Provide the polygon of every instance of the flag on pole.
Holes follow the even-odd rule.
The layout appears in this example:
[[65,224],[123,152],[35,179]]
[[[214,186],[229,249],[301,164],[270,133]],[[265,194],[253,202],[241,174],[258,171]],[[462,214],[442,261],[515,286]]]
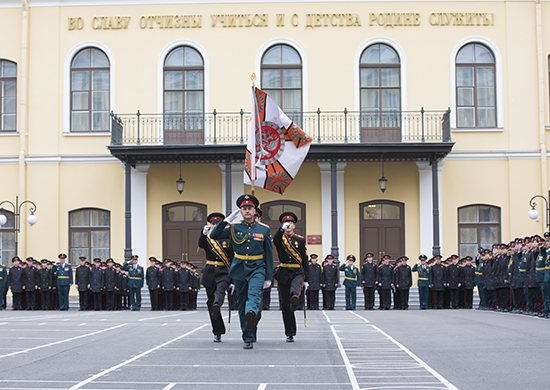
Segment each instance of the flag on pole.
[[245,159],[244,183],[256,185],[268,190],[282,194],[292,181],[296,175],[309,150],[312,138],[288,118],[271,97],[261,90],[252,86],[252,115]]

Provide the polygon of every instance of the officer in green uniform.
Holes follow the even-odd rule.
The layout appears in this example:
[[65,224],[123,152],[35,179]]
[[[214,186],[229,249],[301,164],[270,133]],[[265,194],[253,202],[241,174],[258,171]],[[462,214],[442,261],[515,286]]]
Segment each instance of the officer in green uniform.
[[[258,199],[252,195],[244,194],[237,199],[237,210],[216,225],[210,234],[211,238],[217,240],[229,237],[235,253],[230,269],[229,276],[233,279],[237,294],[237,304],[242,332],[242,338],[245,344],[243,349],[251,349],[256,341],[257,323],[260,317],[260,308],[262,289],[268,288],[272,284],[273,272],[273,250],[269,226],[255,220],[255,209],[259,204]],[[240,213],[244,221],[236,221]]]
[[142,266],[138,265],[138,256],[134,254],[131,258],[131,262],[126,262],[122,268],[122,270],[127,271],[129,275],[128,285],[130,296],[130,303],[132,311],[139,311],[141,307],[141,289],[144,284],[144,270]]
[[67,254],[62,253],[58,256],[60,264],[55,266],[53,270],[57,275],[57,286],[59,301],[59,309],[64,311],[68,310],[69,298],[69,291],[70,287],[73,283],[73,275],[71,265],[66,263]]
[[411,272],[418,272],[418,289],[419,293],[420,309],[424,310],[428,308],[428,302],[429,286],[432,284],[430,268],[427,264],[427,256],[422,254],[419,257],[420,262],[414,265]]
[[346,310],[356,310],[356,287],[360,285],[360,274],[358,268],[354,266],[356,260],[355,256],[350,254],[346,258],[347,263],[342,264],[339,269],[339,270],[344,272],[345,279],[343,283],[345,287],[346,306]]

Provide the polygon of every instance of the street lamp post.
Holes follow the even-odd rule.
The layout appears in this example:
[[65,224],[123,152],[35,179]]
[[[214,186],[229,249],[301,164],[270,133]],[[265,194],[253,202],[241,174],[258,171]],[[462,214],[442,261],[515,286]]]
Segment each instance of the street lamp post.
[[32,206],[28,209],[32,214],[28,216],[27,221],[32,227],[37,221],[37,217],[34,213],[37,207],[34,202],[27,200],[19,203],[17,195],[15,204],[7,200],[0,202],[0,226],[5,224],[7,221],[7,217],[1,212],[5,209],[1,206],[5,203],[9,204],[13,207],[14,217],[15,246],[15,256],[19,255],[18,254],[18,234],[20,231],[20,219],[21,209],[24,204],[28,203]]
[[550,232],[550,211],[549,204],[548,200],[549,198],[550,200],[550,191],[549,191],[548,199],[546,198],[545,197],[541,195],[537,195],[533,196],[529,202],[529,205],[533,208],[529,211],[528,215],[530,219],[536,220],[539,216],[539,212],[536,209],[536,204],[533,199],[539,198],[543,199],[545,203],[546,207],[545,211],[546,213],[546,226],[549,230]]

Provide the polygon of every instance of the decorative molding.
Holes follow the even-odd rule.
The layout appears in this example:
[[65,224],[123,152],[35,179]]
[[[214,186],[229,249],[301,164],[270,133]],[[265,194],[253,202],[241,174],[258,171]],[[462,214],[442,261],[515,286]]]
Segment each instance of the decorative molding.
[[[25,159],[26,164],[32,165],[33,164],[114,164],[120,162],[118,159],[109,155],[70,155],[66,156],[54,155],[34,155],[32,156],[26,156]],[[12,162],[3,162],[6,161],[14,161],[18,163],[18,157],[0,157],[0,164],[7,164]]]
[[[445,158],[449,160],[540,160],[540,151],[487,151],[453,151]],[[547,153],[547,158],[550,158],[550,152]]]

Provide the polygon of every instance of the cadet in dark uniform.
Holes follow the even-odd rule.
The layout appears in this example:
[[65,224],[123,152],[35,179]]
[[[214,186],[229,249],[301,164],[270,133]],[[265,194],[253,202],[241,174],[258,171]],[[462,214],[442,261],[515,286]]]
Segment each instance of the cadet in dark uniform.
[[18,256],[14,256],[12,260],[14,265],[10,268],[9,275],[9,282],[8,284],[11,289],[13,298],[12,307],[13,310],[22,310],[22,296],[24,292],[24,278],[23,274],[24,270],[20,265],[21,260]]
[[[257,323],[259,319],[262,290],[271,286],[273,275],[273,251],[269,226],[255,220],[255,209],[259,204],[258,199],[252,195],[241,195],[237,200],[238,209],[224,220],[217,224],[210,234],[211,238],[216,240],[230,238],[235,253],[229,274],[234,282],[237,293],[237,304],[242,332],[242,338],[245,344],[243,349],[251,349],[256,341]],[[243,217],[244,221],[235,222],[239,215]]]
[[435,264],[432,265],[430,269],[431,275],[431,284],[434,297],[434,304],[436,309],[443,309],[443,296],[445,284],[445,269],[441,263],[441,256],[438,255],[434,257],[435,259]]
[[111,258],[106,260],[107,267],[104,271],[104,287],[106,303],[106,310],[110,311],[115,310],[115,291],[118,289],[117,284],[117,274],[115,269],[113,266],[115,261]]
[[59,310],[68,310],[69,298],[69,291],[70,287],[73,283],[73,273],[70,265],[66,263],[67,254],[61,253],[58,257],[61,264],[54,266],[54,271],[57,275],[57,289],[59,300]]
[[328,255],[324,258],[327,262],[323,269],[323,283],[322,287],[324,287],[326,302],[326,310],[334,310],[335,304],[335,292],[338,286],[339,277],[338,268],[333,262],[335,256],[331,255]]
[[158,311],[158,291],[160,287],[160,274],[159,265],[160,263],[154,256],[149,257],[150,265],[146,270],[146,282],[149,290],[151,306],[151,310]]
[[173,262],[171,259],[165,259],[166,266],[161,272],[161,286],[164,293],[165,302],[165,306],[166,310],[173,310],[173,295],[176,288],[176,274],[175,269],[171,266]]
[[8,285],[8,278],[7,267],[0,263],[0,310],[2,310],[6,308],[6,293]]
[[92,295],[93,301],[93,309],[97,311],[102,309],[101,300],[101,293],[104,287],[104,271],[100,267],[102,261],[98,258],[93,259],[93,268],[91,269],[90,282],[90,287]]
[[218,240],[212,239],[209,235],[211,228],[221,222],[225,217],[222,213],[216,212],[208,215],[207,220],[208,224],[204,227],[198,243],[199,247],[205,250],[207,262],[202,269],[202,285],[206,288],[208,309],[214,336],[214,342],[221,342],[221,335],[226,333],[225,327],[221,313],[221,307],[224,303],[225,293],[231,284],[231,280],[229,276],[229,271],[233,257],[233,250],[231,246],[229,238]]
[[430,267],[426,264],[427,256],[425,255],[419,255],[419,263],[415,264],[412,269],[412,272],[418,272],[418,282],[417,282],[419,294],[420,309],[424,310],[428,308],[428,303],[429,287],[431,284],[431,276]]
[[389,264],[390,260],[390,256],[385,254],[382,258],[382,264],[378,267],[377,274],[377,285],[380,290],[380,302],[379,309],[384,310],[390,310],[391,306],[391,291],[393,280],[393,270]]
[[540,244],[544,242],[539,236],[533,236],[531,242],[531,250],[528,254],[526,259],[525,274],[525,285],[528,289],[529,301],[529,314],[534,315],[539,315],[542,311],[542,296],[539,284],[537,280],[536,270],[537,266],[536,265],[540,255]]
[[277,280],[285,332],[287,342],[293,342],[293,338],[296,334],[296,321],[294,313],[298,306],[299,302],[299,298],[302,292],[302,284],[307,291],[309,276],[309,269],[307,249],[305,242],[305,238],[294,233],[295,225],[297,221],[297,216],[291,212],[284,212],[279,217],[279,221],[282,225],[275,234],[273,238],[273,243],[278,253],[280,263],[277,271],[274,276]]
[[458,309],[459,289],[461,286],[461,270],[457,263],[458,263],[458,256],[452,254],[451,259],[452,263],[446,269],[445,278],[445,282],[446,286],[449,290],[450,296],[450,309]]
[[375,297],[374,295],[376,284],[377,265],[373,261],[374,254],[369,252],[365,256],[365,261],[362,268],[360,276],[361,282],[361,288],[363,289],[365,310],[373,310],[374,307]]
[[40,293],[41,310],[49,310],[50,306],[50,292],[52,288],[53,282],[52,272],[47,268],[48,259],[44,259],[40,261],[42,266],[38,273],[38,289]]
[[346,258],[347,263],[348,264],[344,263],[340,266],[339,270],[344,272],[345,276],[344,282],[346,298],[346,310],[356,310],[356,289],[359,284],[360,286],[360,276],[359,269],[354,266],[356,259],[354,255],[348,255]]
[[24,287],[24,293],[26,304],[26,310],[34,310],[36,305],[36,293],[38,272],[34,265],[32,256],[27,258],[28,263],[27,267],[23,269]]
[[186,262],[181,262],[181,268],[176,271],[176,289],[178,292],[180,299],[180,310],[185,311],[188,309],[190,300],[189,296],[192,289],[191,285],[192,281],[191,270],[190,264]]
[[394,274],[394,283],[395,287],[399,292],[398,296],[401,301],[399,306],[401,310],[408,310],[409,302],[409,292],[412,285],[412,272],[410,267],[407,263],[408,258],[404,255],[401,259],[400,265],[396,268],[396,272]]
[[129,297],[131,309],[134,311],[139,311],[141,308],[141,289],[144,284],[144,272],[143,267],[138,264],[138,256],[134,254],[131,258],[132,265],[126,262],[122,268],[122,270],[127,271],[129,280],[128,281]]
[[483,251],[480,247],[476,256],[475,280],[475,286],[477,286],[478,294],[480,299],[478,309],[483,310],[486,308],[485,295],[484,293],[485,291],[483,287],[483,270],[484,264]]
[[472,257],[466,256],[463,260],[465,261],[465,265],[462,268],[462,285],[464,288],[464,297],[463,308],[472,309],[473,303],[473,289],[475,285],[475,268],[472,264]]
[[79,303],[80,307],[79,310],[86,310],[88,306],[88,291],[90,287],[90,277],[91,273],[90,268],[85,265],[86,257],[82,256],[79,258],[80,262],[80,266],[77,267],[75,271],[75,277],[78,290],[79,294]]
[[309,265],[309,273],[310,271],[308,291],[309,292],[308,299],[308,307],[312,310],[319,310],[319,291],[321,287],[322,279],[323,278],[321,265],[317,264],[318,255],[314,254],[310,255],[311,262]]

